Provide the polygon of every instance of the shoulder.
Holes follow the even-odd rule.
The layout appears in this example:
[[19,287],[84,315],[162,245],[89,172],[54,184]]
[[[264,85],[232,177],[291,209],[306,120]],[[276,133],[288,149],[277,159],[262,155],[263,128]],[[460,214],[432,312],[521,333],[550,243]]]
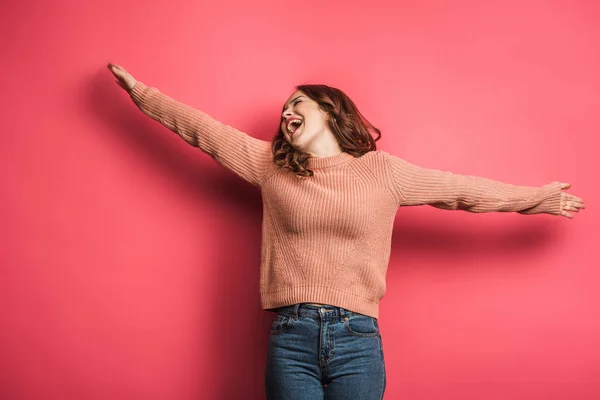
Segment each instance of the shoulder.
[[358,166],[361,165],[379,174],[386,170],[388,170],[390,162],[389,159],[390,155],[388,152],[381,150],[372,150],[353,160],[353,163]]
[[381,159],[386,157],[390,154],[382,150],[373,150],[368,152],[357,158],[365,161]]
[[357,160],[360,160],[365,163],[373,165],[374,164],[384,164],[388,163],[390,157],[391,157],[390,153],[383,150],[374,150],[368,152],[357,158]]

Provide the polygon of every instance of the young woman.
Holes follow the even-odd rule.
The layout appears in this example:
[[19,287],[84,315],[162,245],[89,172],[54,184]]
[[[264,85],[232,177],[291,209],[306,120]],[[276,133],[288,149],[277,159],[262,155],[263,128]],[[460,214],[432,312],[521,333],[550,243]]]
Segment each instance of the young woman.
[[[219,164],[261,189],[264,208],[262,236],[260,289],[262,308],[275,312],[271,328],[265,373],[266,394],[269,399],[382,399],[386,384],[383,346],[378,324],[378,305],[385,292],[385,277],[390,254],[394,218],[399,206],[430,205],[442,209],[475,212],[517,212],[523,214],[549,213],[569,218],[585,206],[582,200],[565,192],[571,184],[553,182],[541,187],[514,186],[487,179],[422,168],[376,148],[375,142],[381,137],[380,131],[367,121],[348,97],[341,90],[323,85],[301,85],[284,103],[279,130],[272,142],[257,139],[213,119],[204,113],[181,103],[138,81],[120,66],[109,64],[108,68],[141,111],[177,134],[191,145],[199,147]],[[372,139],[371,132],[377,133],[377,139]]]

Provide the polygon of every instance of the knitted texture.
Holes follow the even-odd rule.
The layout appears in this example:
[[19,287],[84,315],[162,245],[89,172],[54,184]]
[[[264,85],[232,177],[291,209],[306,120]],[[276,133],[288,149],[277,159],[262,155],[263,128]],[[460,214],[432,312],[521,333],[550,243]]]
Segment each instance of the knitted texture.
[[200,111],[181,103],[138,81],[130,93],[131,98],[142,112],[177,134],[188,143],[201,149],[221,165],[262,190],[263,214],[260,283],[261,302],[264,310],[297,303],[320,303],[334,305],[378,319],[378,307],[386,289],[385,279],[390,255],[393,223],[399,206],[428,205],[442,209],[475,212],[517,212],[523,214],[546,213],[560,215],[561,184],[557,181],[541,187],[516,186],[488,179],[423,168],[381,150],[369,152],[359,158],[346,153],[324,158],[309,158],[307,166],[315,172],[313,177],[299,177],[290,170],[274,165],[271,142],[254,138],[230,126],[223,124]]

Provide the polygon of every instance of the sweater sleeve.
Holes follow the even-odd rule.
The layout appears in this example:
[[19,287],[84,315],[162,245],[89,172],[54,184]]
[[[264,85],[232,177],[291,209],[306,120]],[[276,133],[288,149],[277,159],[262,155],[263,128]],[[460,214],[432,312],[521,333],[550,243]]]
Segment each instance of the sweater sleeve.
[[388,161],[392,188],[401,206],[429,205],[438,208],[448,210],[462,210],[475,213],[486,212],[516,212],[522,214],[532,214],[545,213],[560,215],[561,188],[559,182],[553,182],[541,187],[518,186],[504,183],[481,177],[455,174],[450,172],[424,168],[420,167],[398,157],[384,152]]
[[156,88],[147,86],[138,80],[130,93],[130,97],[142,112],[177,134],[184,140],[191,145],[199,148],[210,156],[222,166],[230,170],[240,177],[256,186],[260,186],[263,177],[272,163],[271,142],[258,139],[250,136],[230,126],[225,125],[206,114],[189,106],[179,102],[162,93]]

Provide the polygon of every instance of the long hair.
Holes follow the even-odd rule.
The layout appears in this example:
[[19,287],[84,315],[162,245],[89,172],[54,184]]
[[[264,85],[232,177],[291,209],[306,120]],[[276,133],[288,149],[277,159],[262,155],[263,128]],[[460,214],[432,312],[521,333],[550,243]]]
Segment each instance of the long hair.
[[[381,132],[368,121],[360,112],[352,100],[341,90],[330,86],[318,84],[297,85],[296,90],[301,91],[318,104],[319,108],[329,114],[328,124],[330,129],[335,136],[342,150],[356,157],[360,157],[370,151],[376,150],[376,143],[381,137]],[[309,154],[297,150],[287,141],[279,123],[278,130],[272,142],[273,162],[278,165],[291,170],[297,175],[305,177],[314,175],[313,171],[308,168],[308,162]],[[371,131],[375,132],[378,136],[374,139],[371,135]]]

